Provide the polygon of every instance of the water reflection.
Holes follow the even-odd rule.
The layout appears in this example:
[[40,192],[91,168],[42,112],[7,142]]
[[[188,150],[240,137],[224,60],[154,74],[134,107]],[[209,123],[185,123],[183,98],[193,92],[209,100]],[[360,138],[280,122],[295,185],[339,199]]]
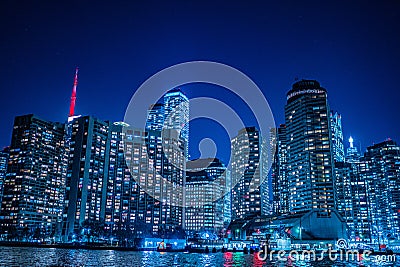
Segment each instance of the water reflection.
[[241,267],[288,266],[298,267],[303,266],[319,266],[356,267],[367,266],[371,267],[380,266],[400,266],[400,256],[398,256],[397,264],[392,262],[356,261],[348,262],[314,261],[261,261],[256,254],[247,255],[239,252],[215,253],[205,254],[189,253],[170,253],[148,252],[130,252],[106,250],[82,250],[60,249],[36,248],[22,248],[0,247],[0,266],[50,266],[94,266],[98,267],[103,266],[163,267],[173,267],[177,266],[188,267],[194,266],[205,267],[221,266],[226,267]]

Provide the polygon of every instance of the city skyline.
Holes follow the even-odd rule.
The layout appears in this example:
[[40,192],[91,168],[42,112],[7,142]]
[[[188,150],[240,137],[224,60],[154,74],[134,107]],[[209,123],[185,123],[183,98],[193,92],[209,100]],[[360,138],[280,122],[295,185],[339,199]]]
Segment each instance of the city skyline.
[[[268,3],[250,5],[243,3],[200,5],[194,3],[162,4],[155,10],[143,4],[111,5],[82,3],[78,5],[57,3],[21,4],[4,1],[2,5],[1,27],[7,38],[0,53],[5,63],[0,67],[3,78],[2,96],[7,100],[0,106],[1,112],[0,146],[7,146],[10,142],[10,131],[14,116],[31,113],[50,120],[63,122],[69,101],[73,70],[77,66],[81,67],[80,80],[76,112],[114,121],[120,121],[128,99],[144,80],[159,70],[177,63],[198,59],[206,59],[222,62],[238,68],[251,77],[259,86],[270,103],[278,125],[285,120],[281,108],[286,100],[281,96],[288,91],[295,77],[317,79],[328,89],[331,105],[343,115],[343,128],[345,141],[351,135],[355,138],[357,147],[361,144],[363,152],[369,144],[380,142],[388,137],[399,140],[396,100],[399,96],[397,81],[400,40],[398,34],[398,3],[388,2],[381,5],[367,5],[356,1],[342,5],[336,2],[320,4],[316,2],[299,3],[288,1],[284,6]],[[91,14],[91,21],[85,19],[86,14]],[[190,86],[206,92],[197,85]],[[108,15],[110,9],[116,15]],[[46,8],[53,8],[49,14]]]

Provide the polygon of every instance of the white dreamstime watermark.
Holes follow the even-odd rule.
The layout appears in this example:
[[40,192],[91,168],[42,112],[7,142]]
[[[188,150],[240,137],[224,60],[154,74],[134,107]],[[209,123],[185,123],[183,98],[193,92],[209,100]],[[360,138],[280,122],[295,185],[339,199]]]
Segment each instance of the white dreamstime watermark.
[[[223,127],[231,140],[245,127],[243,120],[227,103],[208,97],[198,97],[189,99],[190,114],[185,113],[186,104],[182,102],[172,108],[164,120],[160,136],[161,141],[150,148],[146,142],[145,138],[135,138],[136,143],[132,145],[132,131],[144,132],[150,106],[158,102],[168,91],[189,83],[205,83],[219,86],[232,93],[247,105],[255,119],[260,136],[265,143],[270,141],[271,129],[275,129],[274,118],[268,102],[259,88],[248,76],[236,69],[227,65],[215,62],[203,61],[193,61],[179,64],[163,69],[146,80],[135,92],[130,101],[125,113],[124,122],[131,126],[123,128],[127,144],[124,148],[125,159],[133,177],[144,191],[161,202],[176,206],[200,206],[214,201],[222,197],[227,193],[239,182],[241,178],[235,178],[226,185],[225,176],[226,172],[208,184],[200,185],[199,192],[215,192],[200,197],[194,202],[185,202],[185,194],[190,194],[190,188],[186,188],[180,179],[174,179],[173,175],[182,174],[186,163],[186,152],[183,148],[186,144],[182,143],[182,131],[187,135],[187,125],[191,120],[203,118],[214,121]],[[257,164],[253,173],[256,174],[259,168],[270,169],[276,145],[272,143],[266,154],[266,158],[263,164]],[[149,150],[160,143],[162,149],[158,151],[168,163],[167,172],[158,163],[159,158],[154,158],[154,154],[150,155]],[[266,179],[267,175],[263,177],[253,177],[249,184],[250,189],[259,187]],[[243,162],[248,162],[250,150],[246,149],[239,152]],[[246,168],[241,168],[239,173],[234,177],[243,177]],[[139,147],[145,147],[140,159],[137,158]],[[223,190],[213,190],[214,186],[222,186]],[[247,137],[247,144],[251,143]],[[202,166],[203,170],[209,166]]]
[[396,254],[386,255],[372,255],[373,251],[365,249],[361,251],[357,249],[352,248],[345,239],[339,239],[336,243],[337,249],[308,250],[268,250],[268,246],[264,246],[257,254],[258,259],[264,261],[271,261],[275,260],[282,261],[294,260],[303,261],[322,261],[326,259],[333,261],[339,260],[342,261],[371,261],[379,263],[380,262],[396,262]]

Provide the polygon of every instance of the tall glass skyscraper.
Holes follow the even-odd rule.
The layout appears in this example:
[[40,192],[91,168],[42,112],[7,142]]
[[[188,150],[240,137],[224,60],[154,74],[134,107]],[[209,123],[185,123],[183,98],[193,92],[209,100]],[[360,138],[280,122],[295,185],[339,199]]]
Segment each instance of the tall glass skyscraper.
[[[269,214],[271,210],[270,203],[268,179],[267,180],[268,171],[267,169],[266,144],[255,127],[246,127],[238,132],[237,136],[231,140],[231,160],[232,164],[231,181],[235,184],[232,191],[232,220],[248,218],[265,214]],[[247,153],[248,159],[245,158]]]
[[381,241],[387,243],[388,239],[400,239],[400,148],[395,141],[389,139],[385,141],[368,147],[366,152],[360,161],[360,172],[362,179],[366,181],[367,185],[368,199],[370,213],[372,225],[371,229],[373,242]]
[[34,115],[29,115],[19,116],[15,118],[10,149],[8,171],[4,183],[4,189],[3,202],[0,215],[2,219],[0,223],[2,227],[18,227],[27,229],[30,232],[38,231],[47,236],[58,237],[61,223],[65,189],[66,171],[66,160],[64,150],[64,125],[59,123],[55,123],[44,120]]
[[286,125],[282,124],[279,128],[273,130],[271,135],[275,140],[272,141],[272,145],[276,144],[276,148],[275,152],[274,161],[271,168],[272,168],[271,174],[273,198],[273,214],[285,214],[289,213],[289,187],[288,183],[287,162],[288,161],[287,154],[287,140]]
[[189,101],[186,95],[179,89],[173,89],[164,94],[164,125],[165,129],[171,129],[180,131],[179,137],[185,142],[185,146],[186,158],[188,158],[189,131]]
[[90,116],[84,116],[73,119],[70,123],[72,128],[71,137],[69,142],[68,161],[66,188],[66,198],[64,211],[63,234],[65,239],[71,239],[72,235],[78,232],[84,221],[103,221],[105,217],[105,199],[107,186],[109,153],[110,145],[108,136],[110,123]]
[[289,194],[289,210],[292,212],[304,212],[313,209],[319,209],[319,216],[330,216],[330,211],[335,208],[335,188],[333,173],[333,152],[331,140],[330,115],[326,89],[322,88],[318,82],[314,80],[302,80],[295,83],[292,88],[287,94],[287,103],[285,107],[285,113],[287,144],[287,163]]
[[3,193],[3,186],[7,171],[8,162],[9,152],[9,148],[6,148],[1,151],[0,152],[0,210],[1,212],[1,208]]
[[342,128],[341,115],[336,112],[331,111],[330,116],[331,124],[332,144],[334,161],[337,162],[343,162],[345,161],[345,157],[343,139],[343,133]]
[[151,105],[148,110],[146,125],[146,130],[156,130],[161,131],[163,127],[164,123],[164,118],[165,114],[164,109],[164,104],[162,103],[158,103]]
[[199,232],[210,232],[218,235],[224,226],[224,198],[219,196],[224,196],[226,176],[226,168],[222,162],[218,159],[210,158],[198,159],[187,163],[186,178],[186,203],[188,206],[185,210],[185,229],[192,234]]

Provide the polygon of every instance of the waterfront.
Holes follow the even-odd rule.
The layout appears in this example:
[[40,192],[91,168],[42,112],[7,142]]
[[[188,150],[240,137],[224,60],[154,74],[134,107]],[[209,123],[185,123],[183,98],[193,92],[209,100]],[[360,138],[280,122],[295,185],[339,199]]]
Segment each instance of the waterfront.
[[229,252],[225,253],[204,254],[192,253],[162,253],[153,251],[149,252],[98,250],[68,249],[34,248],[24,247],[0,247],[0,266],[14,267],[33,266],[98,266],[106,266],[161,267],[165,266],[172,267],[187,267],[191,266],[206,267],[220,266],[227,267],[247,267],[254,266],[258,267],[271,266],[349,266],[353,267],[358,266],[398,266],[400,262],[382,262],[364,261],[342,262],[338,261],[334,262],[309,262],[301,261],[289,263],[290,262],[264,262],[259,260],[256,255],[244,254],[240,252],[233,253]]

